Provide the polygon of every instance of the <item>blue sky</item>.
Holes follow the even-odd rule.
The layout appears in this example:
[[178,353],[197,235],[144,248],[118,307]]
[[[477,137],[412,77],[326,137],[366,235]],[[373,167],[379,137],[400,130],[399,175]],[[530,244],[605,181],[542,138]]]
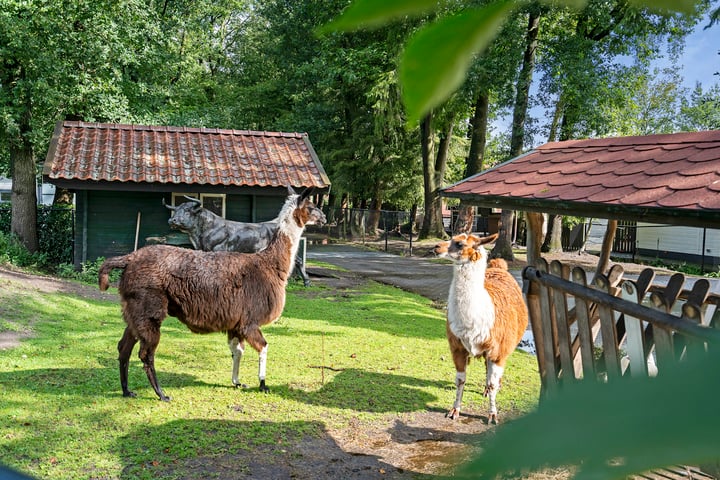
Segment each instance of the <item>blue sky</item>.
[[716,83],[720,83],[720,76],[713,74],[720,71],[720,31],[720,25],[717,24],[707,30],[703,28],[708,24],[708,20],[702,20],[687,39],[684,53],[680,61],[681,72],[686,86],[693,89],[696,82],[701,82],[705,91]]

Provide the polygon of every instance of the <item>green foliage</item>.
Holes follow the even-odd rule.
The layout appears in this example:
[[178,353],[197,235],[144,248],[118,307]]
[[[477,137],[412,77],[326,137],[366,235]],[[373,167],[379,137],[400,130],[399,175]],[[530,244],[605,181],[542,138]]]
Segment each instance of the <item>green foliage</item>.
[[358,29],[383,25],[392,20],[408,15],[419,15],[429,11],[437,6],[437,0],[398,0],[390,3],[384,0],[355,0],[339,17],[318,29],[318,33],[328,33],[334,31],[349,31]]
[[30,268],[37,270],[43,270],[48,267],[47,254],[41,253],[30,253],[20,241],[14,236],[8,233],[0,232],[0,263],[8,263],[19,267]]
[[[8,262],[21,266],[27,266],[31,265],[52,272],[60,264],[73,262],[73,228],[74,212],[71,207],[61,207],[41,205],[37,208],[38,226],[38,235],[39,247],[37,255],[32,255],[23,247],[24,254],[16,250],[21,246],[9,241],[4,243],[4,248],[0,248],[0,252],[6,252]],[[9,204],[0,205],[0,232],[10,238],[11,228],[11,209]]]
[[[569,465],[578,466],[575,479],[621,479],[632,474],[675,464],[697,465],[717,461],[720,450],[720,439],[716,434],[720,425],[714,402],[708,400],[720,396],[720,377],[712,373],[720,358],[715,344],[707,355],[695,349],[689,360],[665,367],[657,378],[625,378],[605,384],[589,381],[567,386],[561,394],[542,403],[537,411],[497,429],[491,441],[483,444],[483,452],[466,467],[466,476],[476,478],[479,471],[483,478],[493,478],[498,474]],[[552,432],[552,441],[548,440],[548,432]]]
[[400,65],[400,78],[403,85],[403,97],[408,114],[408,123],[415,124],[427,112],[443,103],[462,83],[474,57],[489,45],[514,7],[512,0],[499,0],[483,8],[465,10],[457,14],[443,18],[421,29],[408,41]]
[[[58,277],[76,280],[91,285],[97,285],[99,270],[105,259],[104,257],[99,257],[94,261],[88,261],[81,264],[81,271],[76,271],[73,264],[65,263],[58,265],[56,272]],[[121,275],[121,270],[113,270],[110,274],[109,278],[111,283],[117,282]]]
[[[417,121],[448,98],[459,87],[471,64],[472,57],[486,49],[498,31],[498,26],[514,11],[521,6],[522,2],[511,0],[499,0],[477,8],[466,8],[453,15],[445,16],[439,15],[434,24],[427,26],[408,42],[401,63],[407,73],[402,75],[403,98],[405,102],[409,122]],[[410,2],[379,2],[372,0],[356,0],[341,16],[324,28],[323,32],[334,30],[350,30],[367,26],[383,25],[409,13],[421,13],[427,10],[428,5],[420,1],[415,9]],[[665,18],[673,18],[673,12],[695,13],[697,5],[693,0],[674,1],[634,0],[632,4],[635,10],[648,7]],[[587,13],[592,5],[604,4],[608,10],[615,8],[614,2],[588,2],[580,0],[558,3],[578,10],[588,20]],[[597,63],[598,55],[587,55],[587,44],[576,50],[577,54],[583,52],[588,61]],[[563,75],[583,72],[580,68],[564,69]],[[599,18],[599,28],[608,25],[609,20]],[[636,28],[637,22],[627,22],[631,28]],[[544,2],[557,7],[558,2]],[[563,37],[565,41],[569,40],[567,31]],[[620,40],[615,43],[621,45],[628,42]],[[653,43],[645,41],[645,49]],[[592,68],[587,72],[594,76]],[[572,41],[567,44],[574,48]]]
[[701,85],[697,85],[688,98],[681,99],[681,104],[680,129],[685,131],[708,130],[713,130],[720,129],[720,84],[716,83],[705,91]]
[[71,206],[63,207],[42,205],[38,207],[38,231],[39,251],[45,255],[48,266],[53,266],[68,262],[72,262],[73,258],[73,234],[74,210]]

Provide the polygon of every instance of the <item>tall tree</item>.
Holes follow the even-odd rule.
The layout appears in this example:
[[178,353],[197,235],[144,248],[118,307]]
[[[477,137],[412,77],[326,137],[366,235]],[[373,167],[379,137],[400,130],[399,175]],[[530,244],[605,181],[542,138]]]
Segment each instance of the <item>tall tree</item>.
[[[442,206],[439,190],[442,186],[447,166],[449,149],[454,127],[455,113],[447,110],[444,115],[431,112],[421,121],[420,130],[424,186],[424,202],[425,210],[422,224],[419,234],[419,238],[445,238],[447,235],[444,228],[442,216]],[[436,122],[441,125],[438,129],[439,133],[436,139]]]
[[684,97],[681,101],[680,115],[679,122],[681,130],[688,131],[713,130],[720,129],[720,84],[716,84],[704,91],[702,85],[697,85],[688,97]]
[[141,44],[138,39],[141,35],[147,44],[153,30],[143,1],[130,0],[121,4],[103,0],[92,4],[75,0],[30,0],[23,2],[1,0],[0,6],[0,145],[9,155],[12,185],[12,231],[31,252],[37,250],[36,204],[37,153],[44,150],[56,121],[68,114],[84,116],[101,114],[105,119],[117,119],[128,114],[127,102],[121,90],[122,68],[136,60],[134,49]]
[[[507,21],[499,34],[485,52],[480,55],[468,74],[466,88],[470,93],[467,98],[471,103],[467,136],[470,140],[469,148],[465,162],[464,178],[469,177],[496,163],[494,159],[490,159],[486,152],[491,118],[497,117],[497,113],[515,101],[508,92],[512,92],[514,88],[522,52],[525,29],[524,14],[515,14]],[[475,208],[471,205],[461,202],[456,222],[453,228],[454,233],[470,233],[473,225],[473,215]]]
[[[533,5],[527,15],[527,27],[525,35],[525,47],[522,64],[517,83],[511,131],[510,158],[515,157],[521,154],[525,143],[525,132],[531,85],[535,63],[540,21],[540,11],[537,6]],[[512,261],[514,257],[512,246],[512,237],[514,218],[514,211],[503,209],[501,215],[498,238],[491,253],[495,257],[499,257]]]

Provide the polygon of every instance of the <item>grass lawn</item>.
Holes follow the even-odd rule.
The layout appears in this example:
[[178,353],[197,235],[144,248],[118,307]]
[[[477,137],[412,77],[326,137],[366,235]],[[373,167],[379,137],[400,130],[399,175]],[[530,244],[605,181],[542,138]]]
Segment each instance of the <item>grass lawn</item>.
[[[291,283],[284,313],[278,322],[263,329],[269,348],[267,368],[269,395],[257,391],[257,353],[248,347],[241,368],[241,380],[253,387],[245,390],[231,387],[231,359],[224,334],[194,335],[174,318],[166,319],[155,362],[160,384],[173,401],[160,403],[149,384],[135,351],[131,360],[129,386],[139,396],[134,399],[122,398],[119,384],[116,346],[124,328],[118,302],[99,301],[62,293],[41,293],[8,280],[0,284],[0,331],[30,332],[18,347],[0,350],[0,463],[43,479],[117,478],[189,478],[190,472],[172,467],[198,457],[220,461],[232,455],[238,472],[248,468],[248,451],[268,445],[276,446],[333,430],[363,427],[398,415],[444,409],[454,401],[454,370],[444,335],[444,313],[422,297],[369,281],[353,290],[338,290],[321,286],[307,288]],[[517,351],[511,358],[498,399],[500,411],[519,415],[536,407],[539,385],[535,357]],[[476,386],[465,390],[464,411],[486,412],[487,402],[478,383],[484,380],[484,367],[478,361],[471,365],[469,381]],[[198,478],[207,478],[207,472],[196,472]]]

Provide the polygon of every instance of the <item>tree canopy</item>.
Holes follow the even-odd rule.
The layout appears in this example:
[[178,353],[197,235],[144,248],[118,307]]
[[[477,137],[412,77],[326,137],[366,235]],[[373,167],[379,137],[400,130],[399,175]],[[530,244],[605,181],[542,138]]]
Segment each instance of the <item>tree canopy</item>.
[[[354,206],[407,208],[420,203],[433,223],[422,227],[429,236],[444,234],[437,218],[438,188],[513,155],[512,138],[520,139],[520,152],[550,134],[564,138],[718,127],[718,85],[699,85],[692,92],[679,88],[677,74],[652,75],[650,60],[664,54],[672,65],[687,34],[708,8],[707,2],[671,2],[659,8],[682,7],[684,12],[653,10],[626,0],[577,2],[453,1],[439,5],[435,1],[319,0],[284,1],[222,0],[217,2],[163,1],[0,0],[0,171],[13,178],[13,230],[28,248],[35,249],[34,186],[55,122],[65,119],[307,132],[332,180],[334,198],[346,197]],[[527,69],[529,20],[535,22],[534,69]],[[539,105],[547,109],[547,119],[534,117],[528,112]],[[504,125],[503,118],[514,110],[521,125]],[[525,79],[533,82],[522,104]],[[421,99],[417,92],[435,91]]]

